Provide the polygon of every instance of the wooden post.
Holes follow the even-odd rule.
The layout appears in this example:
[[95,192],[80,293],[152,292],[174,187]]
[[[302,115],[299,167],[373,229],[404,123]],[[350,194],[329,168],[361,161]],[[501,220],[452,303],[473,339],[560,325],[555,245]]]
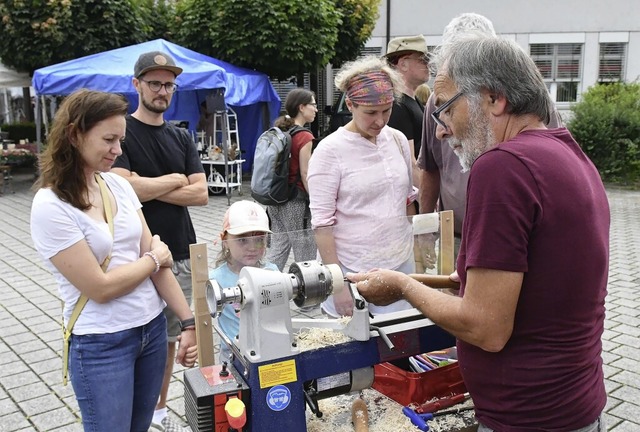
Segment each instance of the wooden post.
[[196,332],[198,359],[198,366],[202,367],[214,365],[213,337],[213,331],[210,313],[206,300],[205,285],[208,280],[208,260],[206,243],[190,244],[190,255],[192,274],[192,282],[194,309],[194,314],[196,326]]
[[448,275],[454,272],[454,218],[452,209],[440,212],[440,245],[439,256],[440,268],[438,272],[439,274]]

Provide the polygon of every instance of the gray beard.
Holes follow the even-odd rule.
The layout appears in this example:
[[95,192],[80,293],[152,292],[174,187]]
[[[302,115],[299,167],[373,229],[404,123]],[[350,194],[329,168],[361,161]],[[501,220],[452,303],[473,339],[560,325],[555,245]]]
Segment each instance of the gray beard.
[[467,136],[461,139],[452,137],[447,139],[448,143],[452,148],[461,145],[458,149],[454,151],[458,157],[462,168],[462,172],[468,172],[475,161],[482,153],[492,147],[495,142],[495,137],[491,128],[488,120],[482,113],[479,108],[472,106],[470,108],[470,116],[469,121],[470,127],[467,132]]

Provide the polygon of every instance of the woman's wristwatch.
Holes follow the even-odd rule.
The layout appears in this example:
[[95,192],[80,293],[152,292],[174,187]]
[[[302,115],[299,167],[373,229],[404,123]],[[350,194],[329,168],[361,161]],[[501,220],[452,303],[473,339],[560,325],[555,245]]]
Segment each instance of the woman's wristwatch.
[[190,330],[195,329],[195,318],[187,318],[189,319],[181,320],[180,323],[181,332],[186,330]]

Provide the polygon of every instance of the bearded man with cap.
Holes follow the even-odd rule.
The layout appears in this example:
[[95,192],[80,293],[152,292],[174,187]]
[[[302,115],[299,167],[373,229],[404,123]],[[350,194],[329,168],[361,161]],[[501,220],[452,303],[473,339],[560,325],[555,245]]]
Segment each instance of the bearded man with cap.
[[393,38],[389,41],[385,56],[389,65],[398,72],[402,80],[400,88],[402,95],[394,104],[388,125],[399,130],[405,135],[409,142],[412,154],[413,170],[413,186],[420,187],[420,170],[416,169],[416,157],[419,153],[421,147],[422,133],[422,124],[424,105],[418,102],[415,97],[415,92],[418,87],[428,81],[430,76],[427,44],[423,35]]
[[[143,205],[142,211],[152,233],[160,236],[170,249],[174,260],[172,269],[189,304],[192,296],[189,245],[197,241],[187,206],[206,205],[208,201],[206,177],[193,140],[188,132],[165,121],[163,114],[169,107],[173,94],[177,90],[176,77],[183,71],[168,54],[158,51],[142,53],[134,65],[134,75],[132,82],[138,94],[139,105],[135,112],[127,117],[126,138],[122,145],[122,154],[116,161],[112,170],[129,181]],[[168,337],[168,354],[161,394],[152,423],[152,430],[179,431],[184,429],[167,416],[166,400],[173,369],[176,342],[183,331],[194,331],[194,322],[180,322],[169,309],[165,308]]]
[[[346,94],[346,104],[352,115],[352,120],[322,140],[310,160],[307,178],[313,227],[319,254],[324,264],[339,264],[343,271],[357,270],[362,271],[377,267],[393,269],[407,273],[415,272],[412,229],[407,217],[407,212],[414,209],[413,202],[417,196],[412,185],[412,165],[408,142],[403,134],[387,126],[392,107],[400,85],[400,77],[380,57],[365,57],[342,67],[335,80],[336,86]],[[324,313],[336,317],[353,315],[353,300],[347,289],[327,299],[321,306]],[[369,304],[369,311],[374,314],[398,311],[411,307],[405,300],[383,307]]]

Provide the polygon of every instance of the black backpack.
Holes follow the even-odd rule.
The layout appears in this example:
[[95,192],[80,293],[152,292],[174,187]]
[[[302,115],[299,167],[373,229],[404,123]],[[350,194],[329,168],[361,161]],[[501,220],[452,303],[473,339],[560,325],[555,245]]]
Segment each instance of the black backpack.
[[[258,202],[264,205],[281,205],[296,197],[298,192],[297,181],[289,184],[289,171],[291,154],[292,136],[306,129],[296,125],[287,131],[283,131],[277,127],[273,127],[264,132],[257,140],[254,156],[253,169],[251,184],[251,195]],[[300,175],[298,171],[298,180]]]

